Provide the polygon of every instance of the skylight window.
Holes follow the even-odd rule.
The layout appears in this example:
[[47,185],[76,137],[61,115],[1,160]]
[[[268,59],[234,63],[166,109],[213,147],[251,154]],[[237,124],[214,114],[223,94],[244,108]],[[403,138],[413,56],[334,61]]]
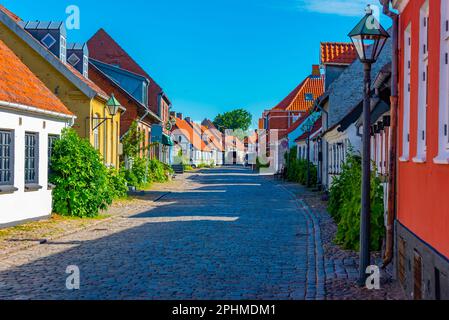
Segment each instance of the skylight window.
[[313,101],[314,99],[314,97],[312,93],[306,93],[305,96],[305,100],[308,101]]
[[75,66],[79,63],[81,59],[74,53],[72,53],[68,59],[67,61],[73,66]]
[[40,41],[49,49],[56,43],[56,39],[50,34],[48,34]]

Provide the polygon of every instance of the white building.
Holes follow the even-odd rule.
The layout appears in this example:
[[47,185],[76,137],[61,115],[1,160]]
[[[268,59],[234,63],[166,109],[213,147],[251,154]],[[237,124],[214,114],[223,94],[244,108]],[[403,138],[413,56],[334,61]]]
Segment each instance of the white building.
[[214,149],[207,145],[206,144],[201,136],[187,120],[177,118],[174,130],[172,131],[172,135],[175,145],[174,151],[176,156],[181,150],[183,161],[193,166],[198,166],[201,164],[209,165],[213,163],[215,164],[218,157],[216,151],[214,154]]
[[51,154],[52,144],[59,136],[63,128],[72,125],[75,117],[63,104],[20,60],[4,43],[0,40],[0,228],[18,224],[25,221],[37,219],[49,216],[52,211],[52,189],[48,182],[49,158]]

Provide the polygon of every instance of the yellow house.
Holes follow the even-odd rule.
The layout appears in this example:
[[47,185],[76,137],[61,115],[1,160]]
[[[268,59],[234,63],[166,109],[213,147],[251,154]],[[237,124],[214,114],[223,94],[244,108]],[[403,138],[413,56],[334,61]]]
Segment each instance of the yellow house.
[[[119,164],[120,143],[119,139],[120,127],[120,117],[125,108],[111,108],[110,104],[119,103],[107,94],[88,78],[88,56],[85,48],[81,46],[71,45],[67,48],[66,33],[63,22],[25,22],[15,15],[0,5],[0,38],[23,62],[77,117],[73,127],[81,137],[89,139],[91,143],[102,155],[106,164],[118,168]],[[116,114],[111,114],[110,109],[116,109]]]

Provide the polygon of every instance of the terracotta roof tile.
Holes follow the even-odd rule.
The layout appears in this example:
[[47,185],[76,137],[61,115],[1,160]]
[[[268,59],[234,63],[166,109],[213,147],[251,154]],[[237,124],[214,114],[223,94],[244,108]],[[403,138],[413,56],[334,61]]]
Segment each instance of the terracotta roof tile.
[[201,137],[193,128],[188,122],[182,119],[176,118],[175,130],[176,129],[178,129],[189,141],[197,150],[201,150],[202,151],[206,150],[206,146],[204,142],[202,141]]
[[353,44],[349,43],[325,42],[321,43],[320,55],[322,64],[331,64],[348,65],[354,62],[357,57],[357,53],[355,48]]
[[283,100],[273,109],[277,110],[296,111],[306,112],[310,110],[314,103],[317,98],[323,94],[324,90],[324,76],[309,76],[298,86]]
[[6,45],[3,41],[0,40],[0,100],[20,104],[45,110],[69,115],[73,115],[59,99],[36,77]]

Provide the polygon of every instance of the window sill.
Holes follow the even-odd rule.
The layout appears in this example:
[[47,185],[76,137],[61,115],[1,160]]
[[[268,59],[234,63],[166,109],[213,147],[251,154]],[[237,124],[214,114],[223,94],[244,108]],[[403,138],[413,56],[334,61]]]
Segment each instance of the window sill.
[[54,190],[56,187],[56,185],[49,183],[48,182],[47,190]]
[[0,195],[3,194],[11,194],[19,190],[19,189],[13,186],[0,186]]
[[409,162],[409,157],[407,156],[403,156],[399,158],[399,161],[402,162]]
[[447,153],[442,153],[444,154],[439,154],[435,159],[434,157],[433,162],[436,164],[446,165],[449,164],[449,154]]
[[413,158],[413,162],[416,163],[421,163],[421,164],[426,162],[426,156],[424,155],[417,155],[417,156]]
[[26,184],[25,187],[25,192],[34,192],[42,189],[43,187],[37,184]]

